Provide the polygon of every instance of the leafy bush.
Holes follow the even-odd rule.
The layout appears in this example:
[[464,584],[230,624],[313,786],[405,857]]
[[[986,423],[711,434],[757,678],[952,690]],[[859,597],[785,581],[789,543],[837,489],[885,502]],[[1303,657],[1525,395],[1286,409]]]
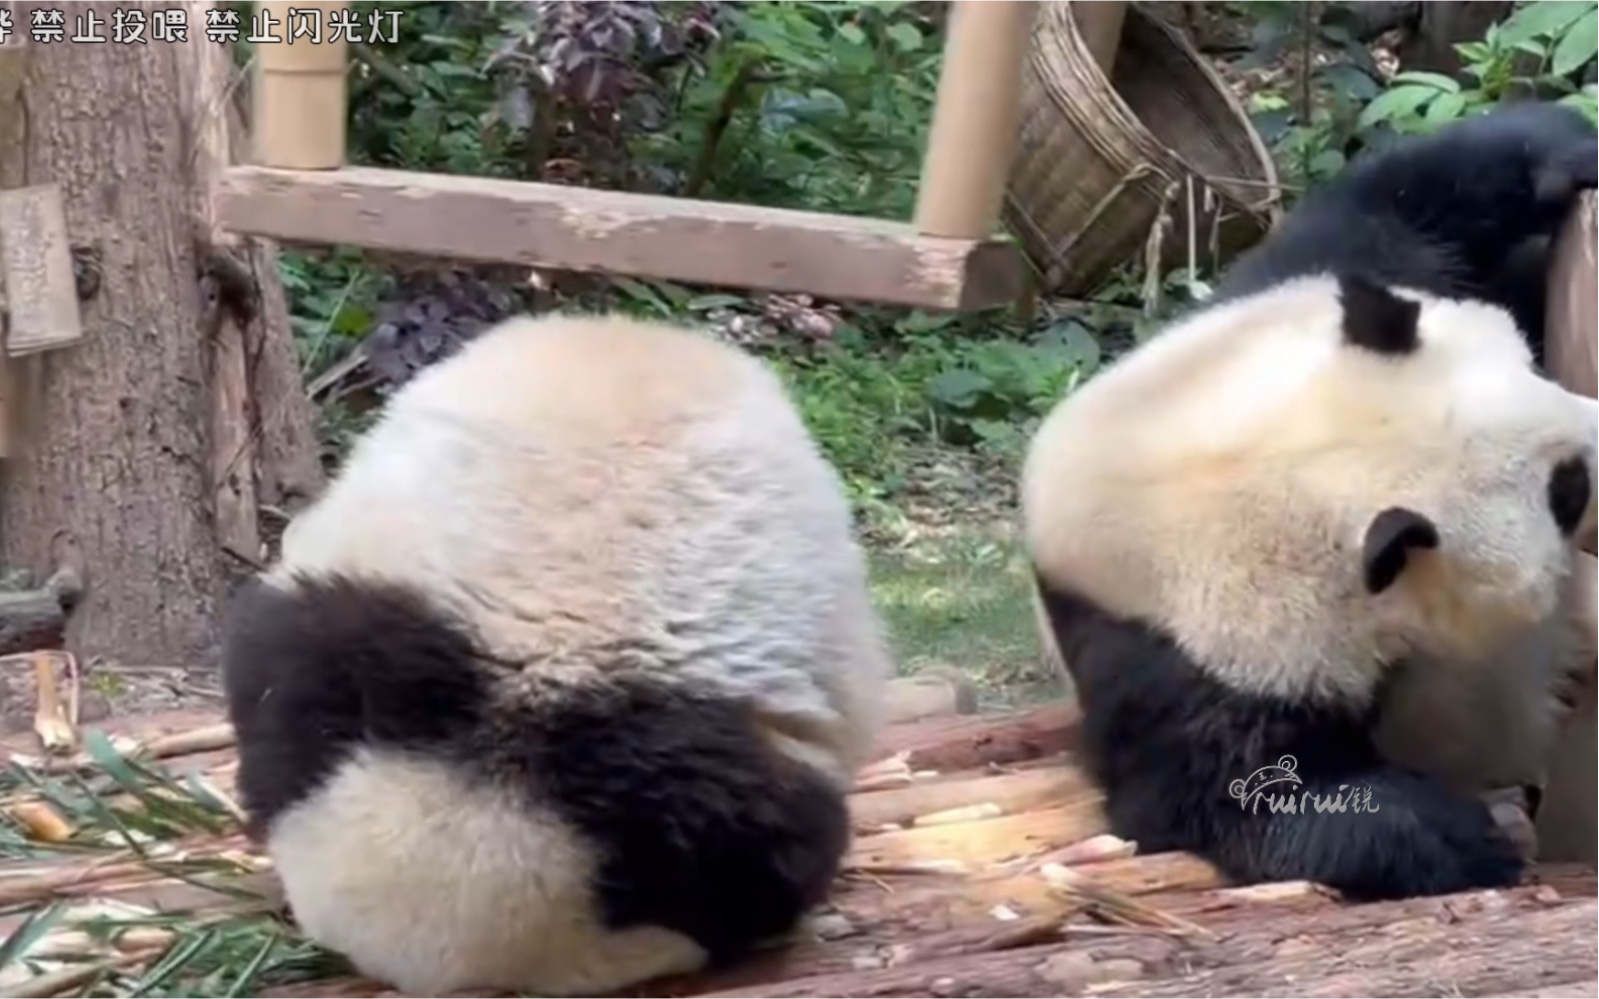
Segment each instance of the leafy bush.
[[1491,26],[1482,41],[1456,45],[1464,63],[1463,72],[1477,82],[1468,88],[1452,77],[1426,72],[1399,72],[1387,90],[1365,107],[1358,120],[1362,128],[1370,129],[1384,122],[1403,134],[1429,132],[1464,116],[1484,112],[1514,92],[1557,98],[1580,109],[1593,121],[1599,122],[1593,82],[1579,89],[1570,78],[1593,63],[1599,51],[1599,3],[1539,0],[1522,8],[1502,24]]
[[[1429,132],[1466,115],[1481,113],[1507,99],[1524,96],[1561,100],[1599,123],[1594,78],[1599,36],[1599,5],[1591,0],[1535,0],[1520,6],[1510,18],[1490,28],[1482,40],[1455,45],[1464,65],[1459,78],[1423,71],[1400,72],[1388,80],[1369,50],[1340,18],[1324,18],[1313,26],[1315,47],[1321,54],[1308,81],[1292,81],[1288,88],[1254,93],[1250,109],[1258,129],[1273,146],[1286,181],[1298,187],[1316,183],[1335,175],[1357,149],[1379,145],[1395,135]],[[1272,2],[1240,3],[1256,21],[1255,49],[1235,63],[1241,68],[1255,67],[1282,56],[1294,43],[1304,44],[1304,5]],[[1311,100],[1307,111],[1301,82],[1308,82]]]

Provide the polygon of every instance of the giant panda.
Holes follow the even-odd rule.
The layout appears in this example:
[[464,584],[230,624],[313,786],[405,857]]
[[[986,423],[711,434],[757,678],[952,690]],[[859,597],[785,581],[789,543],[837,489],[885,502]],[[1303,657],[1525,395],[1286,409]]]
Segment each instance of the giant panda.
[[1304,199],[1276,230],[1225,274],[1216,295],[1060,401],[1033,436],[1021,475],[1022,521],[1046,648],[1064,662],[1080,698],[1084,758],[1105,793],[1111,828],[1146,851],[1194,851],[1239,883],[1307,878],[1361,900],[1435,894],[1518,881],[1526,857],[1483,799],[1498,787],[1536,783],[1554,733],[1555,693],[1575,654],[1592,655],[1592,636],[1576,636],[1566,605],[1576,534],[1594,524],[1596,405],[1544,377],[1515,312],[1534,295],[1504,279],[1508,253],[1556,227],[1578,189],[1595,186],[1595,130],[1567,108],[1515,105],[1373,154]]
[[849,838],[844,795],[879,723],[890,661],[838,476],[817,450],[775,376],[755,358],[693,331],[620,318],[562,316],[506,320],[400,388],[321,497],[290,525],[278,561],[233,598],[224,624],[223,679],[240,753],[238,785],[251,832],[265,844],[300,930],[368,975],[420,996],[475,988],[542,994],[613,994],[635,982],[721,963],[784,939],[827,892]]

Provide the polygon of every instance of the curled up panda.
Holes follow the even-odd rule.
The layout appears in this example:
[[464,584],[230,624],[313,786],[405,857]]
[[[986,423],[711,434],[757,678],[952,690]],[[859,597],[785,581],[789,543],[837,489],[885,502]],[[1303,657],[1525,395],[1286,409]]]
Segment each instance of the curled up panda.
[[298,926],[366,974],[420,996],[465,989],[608,995],[638,981],[730,960],[786,935],[827,892],[849,839],[844,795],[876,729],[889,663],[843,491],[771,372],[752,356],[693,332],[616,318],[556,317],[505,321],[397,391],[322,497],[291,524],[278,562],[234,597],[225,626],[224,685],[240,748],[239,787],[253,833],[266,843]]
[[1592,669],[1593,635],[1577,635],[1564,602],[1573,562],[1572,536],[1594,524],[1595,402],[1564,390],[1540,371],[1517,314],[1541,292],[1505,277],[1509,253],[1553,232],[1579,190],[1594,187],[1599,151],[1592,125],[1562,106],[1512,105],[1366,157],[1303,200],[1274,233],[1235,264],[1209,300],[1059,402],[1032,440],[1022,479],[1023,520],[1047,647],[1070,672],[1082,707],[1084,757],[1104,789],[1112,829],[1147,852],[1176,849],[1203,855],[1238,883],[1307,878],[1365,899],[1434,894],[1516,882],[1525,858],[1483,801],[1490,791],[1537,784],[1554,732],[1557,686],[1582,656]]

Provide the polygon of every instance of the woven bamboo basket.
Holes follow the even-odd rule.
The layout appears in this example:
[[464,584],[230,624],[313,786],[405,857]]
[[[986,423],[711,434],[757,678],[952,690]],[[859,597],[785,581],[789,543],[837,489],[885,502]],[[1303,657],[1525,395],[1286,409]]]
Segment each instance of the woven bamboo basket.
[[1084,296],[1105,282],[1119,265],[1149,250],[1157,223],[1170,219],[1171,227],[1161,228],[1158,255],[1163,267],[1195,257],[1198,264],[1218,265],[1260,238],[1278,219],[1280,193],[1273,159],[1230,91],[1182,35],[1136,4],[1129,4],[1109,79],[1100,68],[1073,19],[1071,2],[1042,3],[1025,73],[1020,140],[1005,199],[1004,218],[1035,268],[1040,292]]

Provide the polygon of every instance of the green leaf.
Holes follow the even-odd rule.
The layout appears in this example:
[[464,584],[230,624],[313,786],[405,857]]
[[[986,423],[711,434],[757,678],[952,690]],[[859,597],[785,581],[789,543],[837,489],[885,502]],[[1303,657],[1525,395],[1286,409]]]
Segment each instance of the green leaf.
[[1564,0],[1539,0],[1522,8],[1500,26],[1499,39],[1502,44],[1510,45],[1539,36],[1555,36],[1583,15],[1594,11],[1596,4],[1592,3],[1568,2]]
[[0,943],[0,969],[5,968],[25,953],[46,934],[65,910],[61,902],[53,902],[44,907],[32,910],[15,930]]
[[980,394],[990,389],[992,384],[989,378],[978,372],[968,369],[957,369],[943,373],[928,381],[927,392],[934,401],[954,408],[965,408],[971,405]]
[[1591,123],[1599,124],[1599,102],[1591,86],[1584,91],[1568,95],[1560,99],[1557,103],[1565,104],[1575,108],[1586,116]]
[[1370,127],[1382,121],[1398,119],[1411,115],[1424,103],[1438,94],[1438,90],[1430,86],[1414,85],[1403,85],[1386,91],[1363,109],[1357,121],[1362,128]]
[[1561,38],[1551,57],[1551,72],[1560,76],[1568,75],[1599,55],[1599,10],[1590,10],[1586,15],[1573,23]]
[[846,23],[839,26],[838,31],[839,36],[853,45],[865,45],[866,37],[862,29],[855,23]]
[[1327,149],[1318,153],[1310,160],[1309,167],[1311,175],[1318,177],[1325,177],[1332,176],[1344,167],[1346,159],[1342,151],[1335,149]]
[[690,311],[707,311],[718,308],[725,308],[737,306],[745,302],[744,298],[731,294],[722,293],[702,295],[693,298],[686,303],[685,308]]
[[913,25],[900,21],[887,29],[887,35],[901,51],[912,52],[920,49],[923,42],[920,32]]
[[1392,84],[1412,84],[1431,87],[1436,90],[1448,92],[1459,92],[1460,84],[1452,78],[1438,73],[1422,71],[1408,71],[1397,74],[1392,80]]
[[1459,118],[1465,109],[1466,101],[1461,93],[1447,93],[1440,95],[1430,102],[1424,114],[1424,119],[1429,126],[1439,126]]

